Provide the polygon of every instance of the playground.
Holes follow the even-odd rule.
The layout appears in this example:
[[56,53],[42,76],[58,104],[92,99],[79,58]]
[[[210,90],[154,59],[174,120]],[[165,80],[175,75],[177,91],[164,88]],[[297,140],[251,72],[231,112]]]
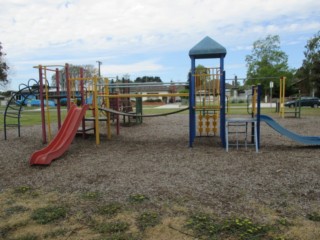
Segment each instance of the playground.
[[[0,171],[1,179],[0,186],[1,192],[23,186],[28,186],[48,193],[57,191],[63,194],[80,194],[86,192],[99,192],[103,196],[98,202],[126,202],[130,195],[140,193],[159,204],[177,203],[192,211],[196,210],[208,211],[220,217],[245,216],[263,223],[267,223],[284,218],[293,223],[298,221],[295,231],[305,234],[303,239],[316,239],[320,236],[319,229],[307,225],[306,215],[315,212],[319,212],[319,177],[320,167],[319,160],[320,148],[304,146],[288,139],[273,131],[265,124],[261,124],[261,148],[257,154],[252,147],[235,149],[231,148],[228,153],[221,147],[219,138],[195,138],[194,148],[188,148],[188,114],[182,113],[165,117],[149,118],[142,123],[129,127],[121,127],[121,135],[116,135],[106,143],[95,145],[93,135],[88,140],[77,136],[67,152],[48,167],[38,166],[30,167],[28,161],[32,153],[43,146],[39,132],[39,126],[24,127],[22,136],[18,139],[16,131],[9,132],[11,137],[7,140],[0,139],[1,156]],[[320,135],[320,129],[314,126],[319,126],[320,120],[318,116],[305,116],[301,119],[291,118],[282,119],[274,116],[282,125],[291,130],[304,135]],[[184,234],[175,239],[188,239]]]
[[[319,109],[315,108],[311,112],[299,109],[299,117],[284,118],[284,96],[280,102],[280,113],[261,109],[261,85],[253,86],[249,91],[248,100],[241,115],[232,114],[226,94],[224,64],[225,48],[207,37],[189,51],[192,69],[190,76],[189,93],[180,94],[173,90],[173,83],[168,84],[170,92],[145,94],[131,91],[129,82],[110,84],[108,79],[84,78],[81,70],[78,77],[70,78],[67,73],[67,112],[62,122],[59,103],[53,111],[57,111],[57,123],[50,124],[50,109],[45,107],[44,101],[49,99],[49,87],[43,85],[42,81],[34,85],[25,85],[19,94],[25,94],[25,99],[36,92],[41,98],[41,125],[23,126],[20,130],[20,117],[23,113],[23,100],[20,105],[7,105],[4,115],[4,130],[5,140],[0,140],[1,153],[0,170],[0,203],[5,206],[14,201],[9,192],[32,190],[44,193],[45,199],[40,205],[56,205],[74,196],[77,200],[66,202],[76,216],[72,223],[81,226],[71,228],[67,226],[68,239],[193,239],[197,237],[224,239],[319,239],[320,191],[319,179],[320,167],[319,161],[320,129]],[[160,225],[146,231],[142,226],[137,238],[108,236],[109,238],[92,238],[92,234],[100,231],[91,225],[101,225],[105,219],[95,215],[100,204],[115,203],[125,205],[128,212],[138,215],[150,210],[153,217],[155,212]],[[142,98],[149,97],[188,97],[187,106],[157,114],[148,114],[143,111]],[[224,219],[224,227],[214,230],[209,226],[200,224],[206,232],[195,229],[185,229],[191,220],[186,220],[195,212],[210,214],[219,219]],[[197,72],[194,67],[197,58],[219,58],[220,66]],[[18,128],[6,128],[6,120],[13,115],[18,119]],[[95,203],[84,203],[76,197],[84,196]],[[14,227],[0,225],[0,234]],[[138,207],[127,202],[130,198],[142,204]],[[89,81],[92,86],[85,94],[85,81]],[[124,225],[139,225],[137,218]],[[39,77],[47,68],[39,65]],[[89,238],[82,234],[83,228],[87,230]],[[131,107],[131,98],[135,98],[135,106]],[[72,99],[79,101],[81,106],[76,106]],[[124,118],[133,120],[129,125]],[[91,95],[89,104],[85,96]],[[198,217],[199,222],[208,217]],[[64,66],[68,73],[68,63]],[[1,217],[6,217],[3,209]],[[178,223],[171,220],[179,219]],[[76,90],[76,84],[81,90]],[[62,96],[55,96],[59,100]]]

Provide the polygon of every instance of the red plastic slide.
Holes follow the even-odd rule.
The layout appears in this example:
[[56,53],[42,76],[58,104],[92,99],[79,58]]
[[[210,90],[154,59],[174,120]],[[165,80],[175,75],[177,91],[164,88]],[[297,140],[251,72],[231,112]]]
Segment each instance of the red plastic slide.
[[89,106],[85,105],[81,108],[79,108],[73,104],[70,109],[60,129],[57,134],[54,138],[49,144],[49,145],[42,149],[33,153],[29,161],[30,165],[50,165],[53,160],[61,156],[69,147],[80,125],[81,121],[85,114]]

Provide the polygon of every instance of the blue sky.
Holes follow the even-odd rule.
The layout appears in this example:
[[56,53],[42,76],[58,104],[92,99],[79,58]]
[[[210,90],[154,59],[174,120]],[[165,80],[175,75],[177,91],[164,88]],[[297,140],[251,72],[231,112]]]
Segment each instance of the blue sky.
[[[289,66],[293,68],[300,67],[304,57],[303,52],[308,39],[314,36],[320,29],[320,0],[245,0],[241,1],[235,0],[214,1],[210,0],[178,0],[174,1],[164,0],[97,0],[93,1],[81,0],[8,0],[1,3],[0,14],[0,41],[7,56],[6,60],[10,67],[10,77],[11,83],[6,89],[17,89],[20,83],[25,83],[31,78],[38,78],[38,71],[32,67],[40,64],[45,65],[55,64],[60,65],[67,63],[79,65],[96,65],[98,60],[102,62],[101,69],[102,75],[108,77],[129,75],[132,81],[139,76],[160,76],[163,81],[186,81],[187,74],[190,68],[189,50],[206,36],[213,38],[227,49],[227,55],[225,59],[225,68],[228,78],[233,78],[235,74],[240,78],[245,77],[246,71],[245,56],[251,53],[252,45],[254,41],[265,38],[268,34],[281,36],[281,49],[289,55]],[[196,62],[211,68],[217,66],[216,61]]]

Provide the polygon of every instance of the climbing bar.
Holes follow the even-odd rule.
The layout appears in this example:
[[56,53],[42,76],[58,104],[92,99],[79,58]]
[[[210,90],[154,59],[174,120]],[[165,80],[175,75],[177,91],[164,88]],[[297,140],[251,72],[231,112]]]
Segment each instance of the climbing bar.
[[193,107],[193,109],[198,110],[220,110],[221,108],[221,106],[216,105],[214,106],[197,106]]
[[[134,82],[129,83],[115,82],[114,83],[108,82],[109,86],[124,86],[128,87],[135,86],[139,87],[142,86],[165,86],[180,85],[185,86],[190,84],[186,82],[146,82],[142,83]],[[100,85],[105,85],[103,84],[97,84]]]
[[94,77],[73,77],[68,79],[71,81],[93,81],[94,79]]
[[59,67],[64,67],[64,65],[39,65],[37,66],[33,66],[33,68],[38,68],[36,69],[45,68],[43,67],[48,68],[45,70],[50,71],[57,71],[54,69],[50,69],[50,67],[56,67],[54,68]]

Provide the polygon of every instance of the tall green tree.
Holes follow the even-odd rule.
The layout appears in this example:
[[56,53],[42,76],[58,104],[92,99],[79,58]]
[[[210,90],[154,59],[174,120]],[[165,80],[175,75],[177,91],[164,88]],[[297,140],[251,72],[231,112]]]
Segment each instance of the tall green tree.
[[198,64],[195,70],[196,77],[196,81],[199,81],[199,84],[204,84],[204,83],[209,81],[210,79],[208,75],[210,73],[208,68],[207,68],[204,66],[200,64]]
[[310,39],[307,42],[304,53],[305,58],[303,61],[301,68],[299,68],[295,76],[304,83],[302,85],[304,89],[304,91],[311,95],[315,95],[320,96],[320,31],[316,34]]
[[[203,65],[199,64],[196,66],[195,73],[195,79],[196,83],[194,84],[201,84],[209,81],[209,77],[204,75],[209,74],[209,70]],[[185,87],[185,89],[189,89],[189,87],[192,75],[191,71],[189,71],[187,77],[187,83],[188,83]],[[204,76],[199,76],[202,75]]]
[[4,58],[4,56],[7,54],[2,51],[3,47],[2,48],[2,44],[0,41],[0,86],[4,86],[5,85],[9,82],[8,79],[8,73],[9,67],[6,62]]
[[[70,63],[69,68],[69,74],[71,78],[77,77],[80,76],[80,68],[83,68],[84,70],[84,78],[89,78],[95,76],[93,75],[98,75],[98,69],[97,69],[92,65],[82,65],[84,66],[78,65],[71,65]],[[65,91],[67,87],[66,84],[66,79],[65,68],[63,68],[59,73],[60,87],[62,91]],[[53,86],[56,86],[56,74],[53,74],[52,77],[52,81],[51,81]],[[78,81],[75,82],[78,83]]]
[[153,76],[144,76],[142,77],[138,77],[133,81],[136,83],[140,83],[155,82],[159,82],[161,83],[162,81],[160,77],[156,76],[155,77]]
[[[293,74],[293,70],[290,70],[288,66],[288,57],[286,53],[280,49],[280,37],[277,35],[269,35],[264,39],[260,39],[254,42],[251,54],[246,56],[245,60],[247,65],[247,78],[246,85],[255,85],[259,83],[262,85],[263,91],[265,94],[269,93],[270,85],[270,81],[274,81],[274,95],[278,95],[279,91],[279,80],[281,76],[287,77],[287,86],[290,86],[290,82],[292,78]],[[289,87],[287,87],[289,93]]]

